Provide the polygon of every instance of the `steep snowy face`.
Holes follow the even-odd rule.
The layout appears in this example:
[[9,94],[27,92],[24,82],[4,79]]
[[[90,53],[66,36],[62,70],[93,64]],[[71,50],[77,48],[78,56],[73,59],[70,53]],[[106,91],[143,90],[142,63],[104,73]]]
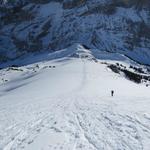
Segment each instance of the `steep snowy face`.
[[133,1],[125,0],[45,0],[17,1],[8,0],[3,4],[4,1],[0,1],[1,5],[0,10],[0,60],[1,62],[9,59],[13,59],[29,52],[34,52],[46,50],[51,50],[53,51],[65,48],[75,43],[80,43],[85,45],[91,48],[96,48],[100,50],[122,53],[141,63],[150,64],[150,4],[149,0],[131,0]]

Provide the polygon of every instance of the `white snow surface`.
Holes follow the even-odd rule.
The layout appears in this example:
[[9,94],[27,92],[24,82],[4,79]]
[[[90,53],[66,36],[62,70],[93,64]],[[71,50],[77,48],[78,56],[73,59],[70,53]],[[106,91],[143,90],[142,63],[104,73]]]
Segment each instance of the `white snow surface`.
[[[4,69],[0,71],[0,77],[9,80],[6,82],[0,82],[0,150],[84,150],[149,150],[150,144],[150,88],[142,84],[137,84],[128,80],[122,75],[116,74],[109,70],[103,62],[115,63],[118,61],[125,65],[131,63],[135,64],[131,61],[119,58],[118,60],[114,59],[110,60],[103,59],[95,61],[92,54],[87,50],[82,51],[82,47],[78,47],[78,50],[74,52],[79,55],[79,58],[75,58],[73,54],[63,58],[51,59],[20,67],[21,71]],[[64,53],[68,54],[70,50],[64,50],[58,53],[64,55]],[[115,91],[114,97],[111,97],[111,90]],[[106,58],[102,52],[98,55],[100,56]],[[82,58],[86,56],[89,58]],[[56,53],[52,55],[56,56]]]

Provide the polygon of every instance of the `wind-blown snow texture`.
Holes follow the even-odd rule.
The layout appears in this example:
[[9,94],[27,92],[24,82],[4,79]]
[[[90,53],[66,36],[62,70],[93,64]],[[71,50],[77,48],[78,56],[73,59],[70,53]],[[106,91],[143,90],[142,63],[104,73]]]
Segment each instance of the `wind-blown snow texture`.
[[[141,66],[121,54],[116,55],[95,50],[90,51],[85,49],[79,45],[75,45],[67,49],[51,54],[43,54],[43,60],[41,60],[36,56],[27,59],[27,62],[22,60],[23,64],[31,63],[35,60],[40,61],[33,64],[23,66],[15,69],[13,68],[0,70],[0,78],[2,78],[0,85],[0,149],[7,150],[42,150],[40,149],[49,150],[119,150],[149,150],[150,144],[150,87],[147,87],[143,84],[137,84],[125,78],[121,75],[113,73],[106,65],[106,62],[111,64],[120,63],[129,68],[129,65]],[[115,91],[114,97],[109,96],[112,89]],[[96,59],[94,55],[102,59]]]
[[135,60],[145,64],[150,64],[150,0],[131,0],[133,1],[125,0],[48,0],[44,1],[40,0],[34,0],[30,1],[26,0],[19,1],[15,1],[8,0],[8,4],[5,0],[5,4],[1,4],[0,11],[0,61],[6,61],[20,56],[30,52],[49,50],[53,51],[65,48],[75,43],[79,43],[84,44],[91,48],[96,48],[100,50],[122,53],[125,54]]

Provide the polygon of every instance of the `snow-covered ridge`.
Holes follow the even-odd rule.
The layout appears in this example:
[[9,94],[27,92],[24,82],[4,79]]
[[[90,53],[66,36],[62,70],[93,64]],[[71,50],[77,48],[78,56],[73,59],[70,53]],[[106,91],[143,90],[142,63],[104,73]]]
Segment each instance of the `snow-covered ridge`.
[[11,61],[9,61],[6,63],[4,63],[0,64],[0,68],[3,68],[11,66],[21,66],[38,62],[49,60],[61,59],[70,58],[85,58],[91,60],[95,60],[97,59],[111,61],[121,61],[125,62],[129,64],[134,64],[138,65],[139,64],[124,55],[119,53],[114,53],[103,51],[98,50],[100,49],[90,49],[90,48],[85,46],[78,43],[76,43],[67,48],[54,52],[50,52],[36,53],[30,54],[30,53],[24,56]]
[[[33,72],[39,69],[46,68],[53,68],[53,66],[38,66],[39,62],[44,63],[42,62],[52,61],[61,62],[77,58],[78,59],[85,59],[87,60],[96,62],[96,63],[100,61],[104,64],[110,68],[111,65],[114,65],[111,67],[115,67],[119,72],[119,70],[122,71],[125,69],[130,72],[133,73],[131,72],[135,73],[140,76],[139,82],[143,81],[140,79],[148,78],[149,81],[150,79],[147,77],[149,77],[150,71],[150,67],[148,66],[142,65],[135,61],[134,61],[131,59],[122,54],[116,53],[107,52],[103,51],[99,51],[98,49],[90,49],[84,45],[82,45],[77,43],[65,49],[54,52],[45,52],[41,54],[38,53],[33,55],[27,55],[23,57],[16,59],[13,61],[9,61],[0,65],[0,68],[4,70],[4,72],[7,71],[16,71],[23,72],[22,67],[27,65],[31,65],[31,67],[34,63],[34,66],[29,69],[33,70]],[[9,79],[2,78],[2,81],[6,81]],[[119,66],[120,63],[120,68]]]

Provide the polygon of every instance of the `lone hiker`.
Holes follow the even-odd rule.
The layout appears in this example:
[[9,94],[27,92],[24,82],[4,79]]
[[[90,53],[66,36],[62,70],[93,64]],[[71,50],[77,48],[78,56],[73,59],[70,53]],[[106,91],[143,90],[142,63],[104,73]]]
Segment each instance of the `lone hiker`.
[[114,95],[114,91],[112,89],[111,94],[112,98]]

